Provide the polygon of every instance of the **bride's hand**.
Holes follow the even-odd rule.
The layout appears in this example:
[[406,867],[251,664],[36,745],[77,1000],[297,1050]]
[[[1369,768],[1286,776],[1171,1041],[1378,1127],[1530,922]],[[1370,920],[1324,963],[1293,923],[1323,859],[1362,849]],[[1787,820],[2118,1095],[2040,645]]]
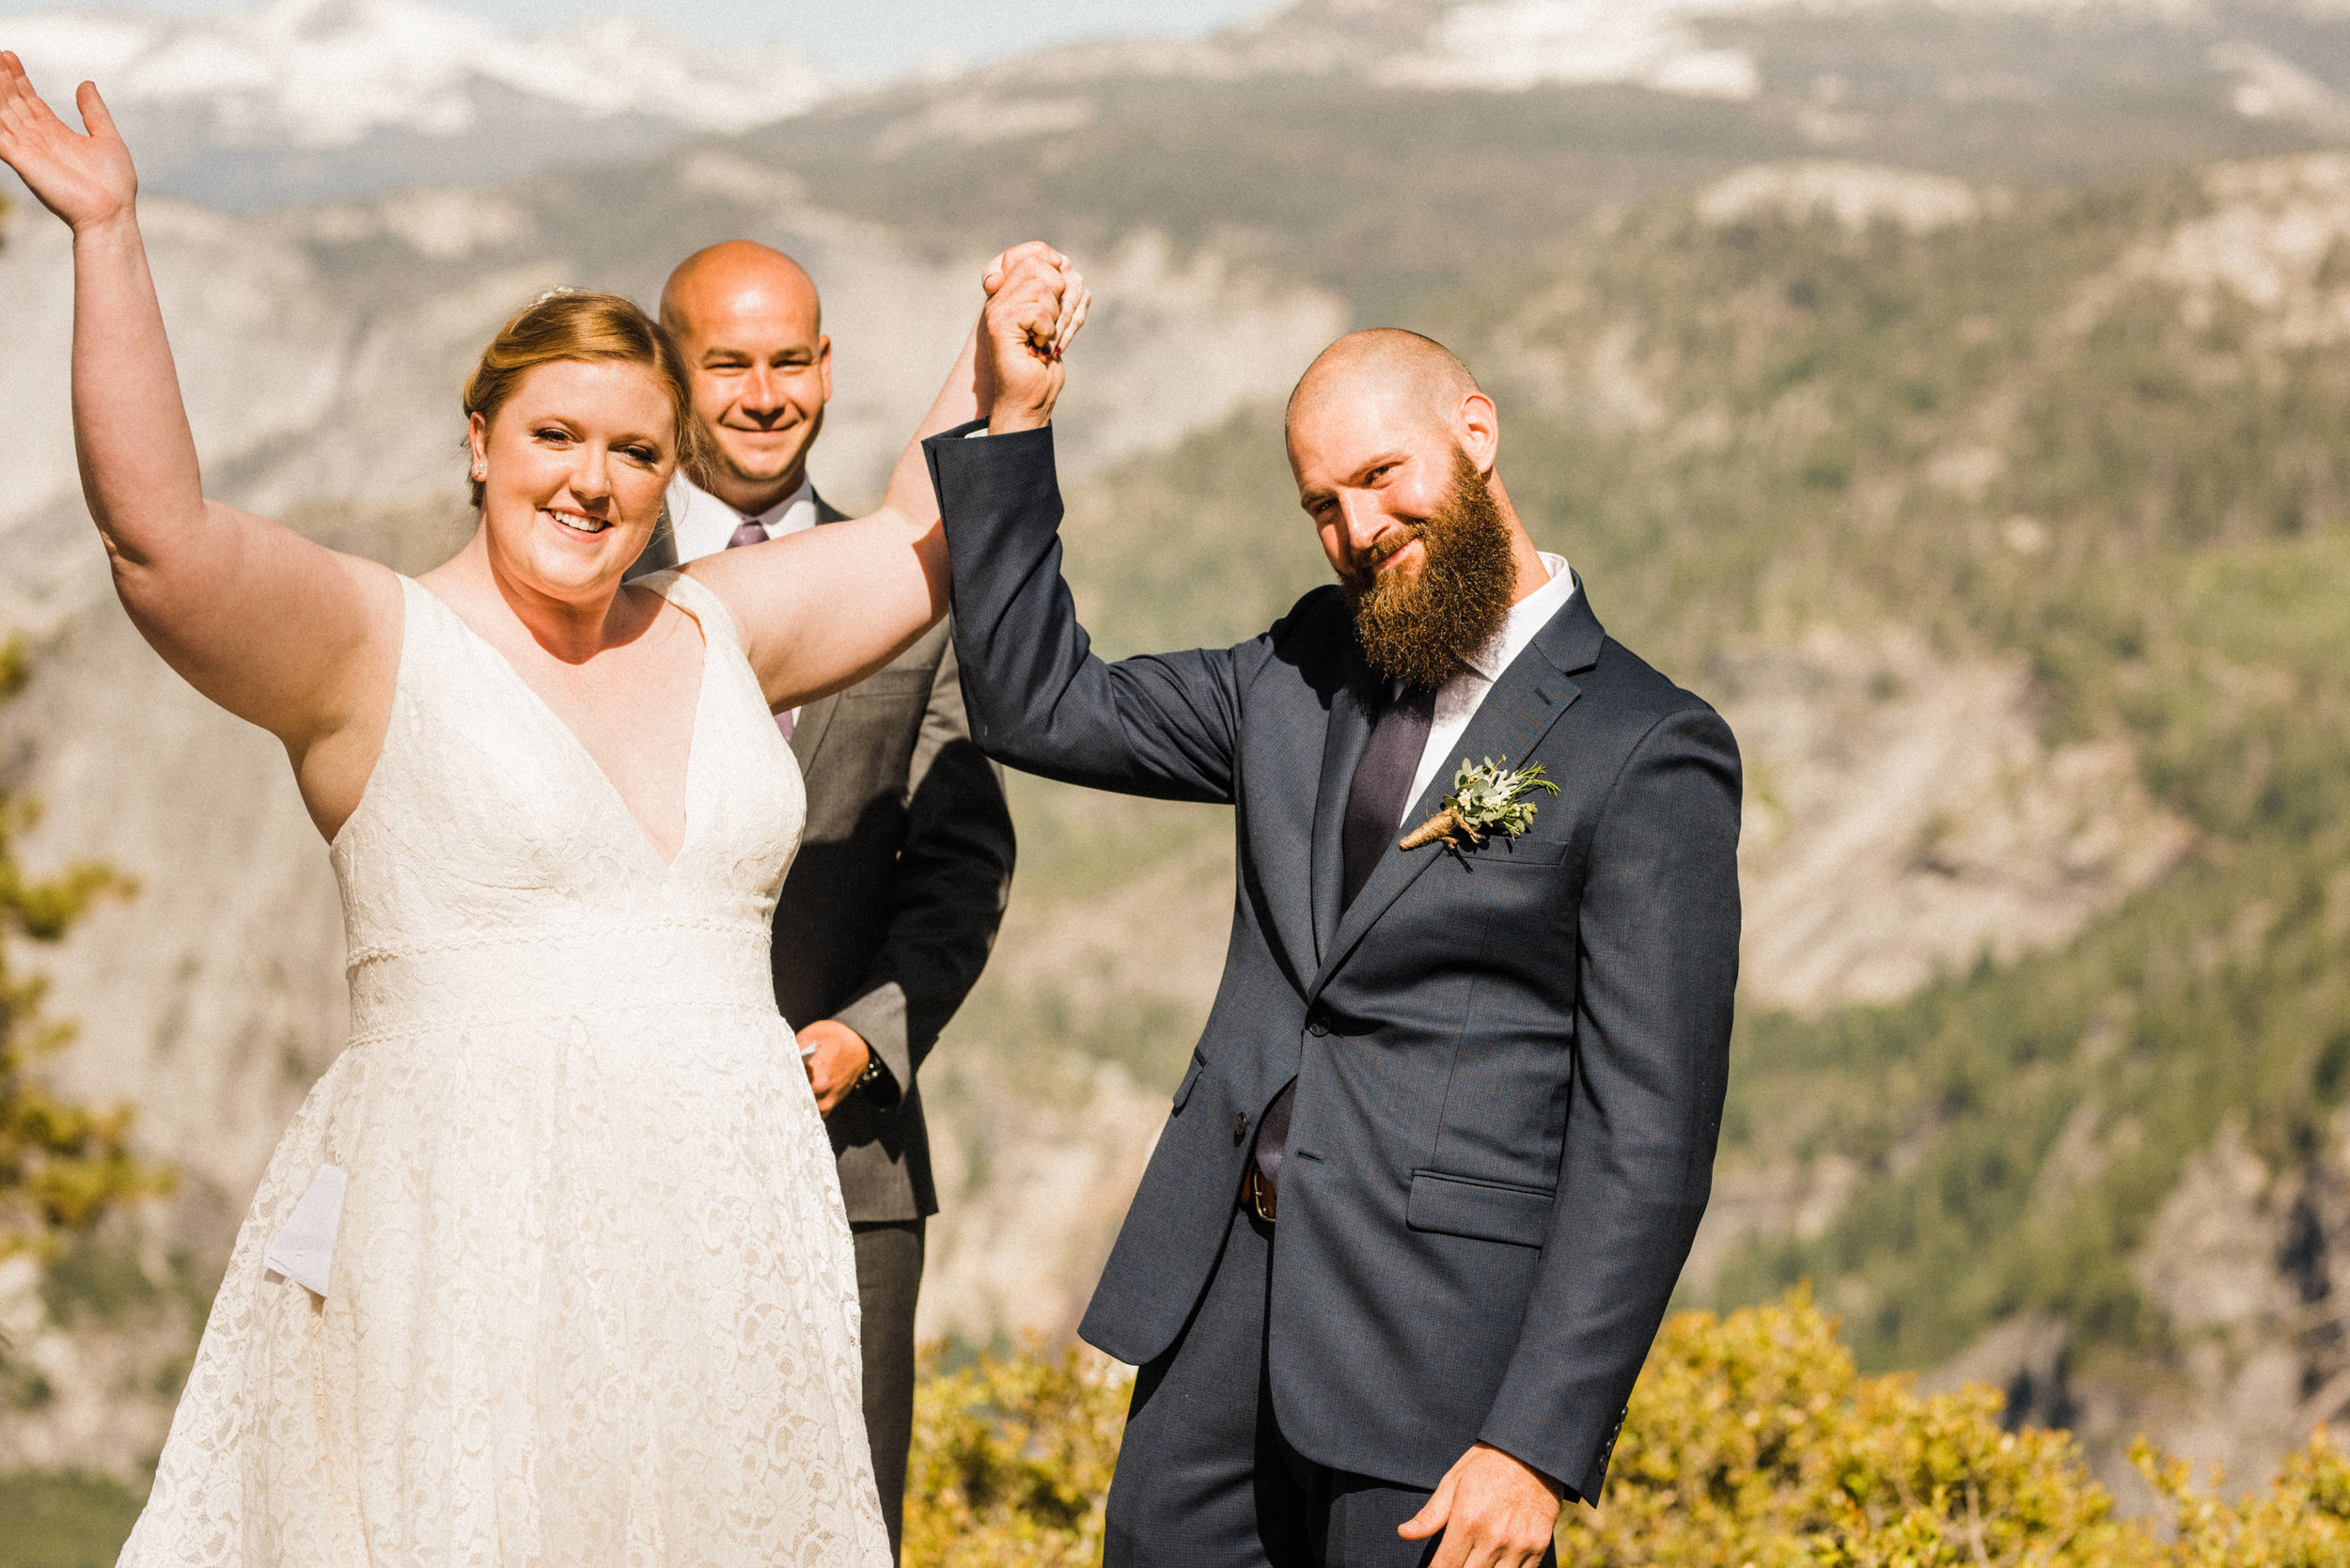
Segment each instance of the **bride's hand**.
[[1090,293],[1080,274],[1067,259],[1042,241],[1028,242],[999,254],[990,264],[982,277],[983,291],[991,298],[997,293],[1017,263],[1034,257],[1051,260],[1064,274],[1060,312],[1055,321],[1050,345],[1055,356],[1062,355],[1082,326],[1089,308]]
[[1064,382],[1063,354],[1084,321],[1091,300],[1081,274],[1057,251],[1038,241],[1007,251],[991,264],[982,281],[989,297],[982,314],[979,337],[978,380],[982,410],[996,432],[1036,428],[1048,421]]
[[74,132],[35,93],[18,55],[0,51],[0,159],[15,171],[40,202],[78,232],[130,214],[138,186],[131,154],[92,83],[81,84],[76,101],[87,133]]

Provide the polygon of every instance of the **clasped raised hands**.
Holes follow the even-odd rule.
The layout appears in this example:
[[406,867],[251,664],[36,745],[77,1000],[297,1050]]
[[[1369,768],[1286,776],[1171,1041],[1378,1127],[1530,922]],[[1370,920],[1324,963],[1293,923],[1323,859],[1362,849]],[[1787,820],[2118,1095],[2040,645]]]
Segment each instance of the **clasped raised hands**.
[[979,326],[977,367],[979,407],[994,434],[1037,428],[1048,423],[1064,381],[1063,354],[1084,321],[1091,300],[1082,276],[1064,256],[1042,242],[1029,242],[1004,252],[989,267],[982,280],[988,297]]
[[41,203],[79,233],[131,215],[138,184],[131,155],[93,84],[83,82],[75,98],[86,133],[73,131],[36,94],[18,55],[0,51],[0,160],[13,169]]

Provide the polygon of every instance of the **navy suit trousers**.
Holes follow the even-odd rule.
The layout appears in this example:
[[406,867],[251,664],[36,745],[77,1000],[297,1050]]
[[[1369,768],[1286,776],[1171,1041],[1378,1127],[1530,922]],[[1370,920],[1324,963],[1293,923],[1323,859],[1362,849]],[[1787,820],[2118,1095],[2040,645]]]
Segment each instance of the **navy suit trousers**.
[[1277,1229],[1235,1207],[1219,1260],[1195,1314],[1171,1347],[1139,1372],[1108,1505],[1104,1568],[1421,1568],[1434,1558],[1442,1538],[1408,1543],[1395,1531],[1422,1508],[1431,1492],[1327,1468],[1304,1458],[1283,1438],[1275,1414],[1266,1369],[1268,1289]]

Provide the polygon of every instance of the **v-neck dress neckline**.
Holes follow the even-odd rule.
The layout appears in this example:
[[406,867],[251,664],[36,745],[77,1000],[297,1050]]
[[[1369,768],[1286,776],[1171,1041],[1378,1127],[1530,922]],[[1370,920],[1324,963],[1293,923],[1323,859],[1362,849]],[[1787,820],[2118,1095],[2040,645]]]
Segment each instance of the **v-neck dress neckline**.
[[693,621],[700,637],[701,649],[684,780],[684,811],[676,854],[666,859],[611,776],[573,729],[499,650],[434,592],[417,582],[416,588],[456,625],[462,636],[487,654],[542,721],[557,731],[575,763],[586,768],[601,784],[601,792],[630,825],[654,866],[666,877],[691,849],[700,812],[697,811],[701,740],[713,682],[712,679],[713,630],[701,617],[679,604],[667,588],[683,578],[671,575],[660,584],[640,583],[661,596],[664,603]]

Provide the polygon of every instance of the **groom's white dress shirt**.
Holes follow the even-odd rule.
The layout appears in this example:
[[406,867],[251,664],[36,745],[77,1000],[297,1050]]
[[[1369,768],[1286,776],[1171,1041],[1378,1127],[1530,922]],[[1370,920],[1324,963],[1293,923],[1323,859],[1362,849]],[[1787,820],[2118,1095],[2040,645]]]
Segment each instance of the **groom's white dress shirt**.
[[[666,509],[675,541],[677,561],[679,565],[724,551],[736,529],[746,522],[760,525],[771,540],[816,526],[818,510],[811,480],[805,479],[799,488],[761,513],[749,517],[696,485],[681,474],[675,477],[666,495]],[[796,706],[789,711],[793,726],[797,725],[800,711]]]
[[[1499,632],[1437,689],[1429,734],[1403,809],[1409,811],[1439,772],[1458,765],[1460,758],[1451,754],[1494,684],[1574,594],[1574,580],[1564,557],[1543,551],[1540,557],[1551,575],[1543,586],[1512,605]],[[1416,824],[1398,824],[1403,832]]]

